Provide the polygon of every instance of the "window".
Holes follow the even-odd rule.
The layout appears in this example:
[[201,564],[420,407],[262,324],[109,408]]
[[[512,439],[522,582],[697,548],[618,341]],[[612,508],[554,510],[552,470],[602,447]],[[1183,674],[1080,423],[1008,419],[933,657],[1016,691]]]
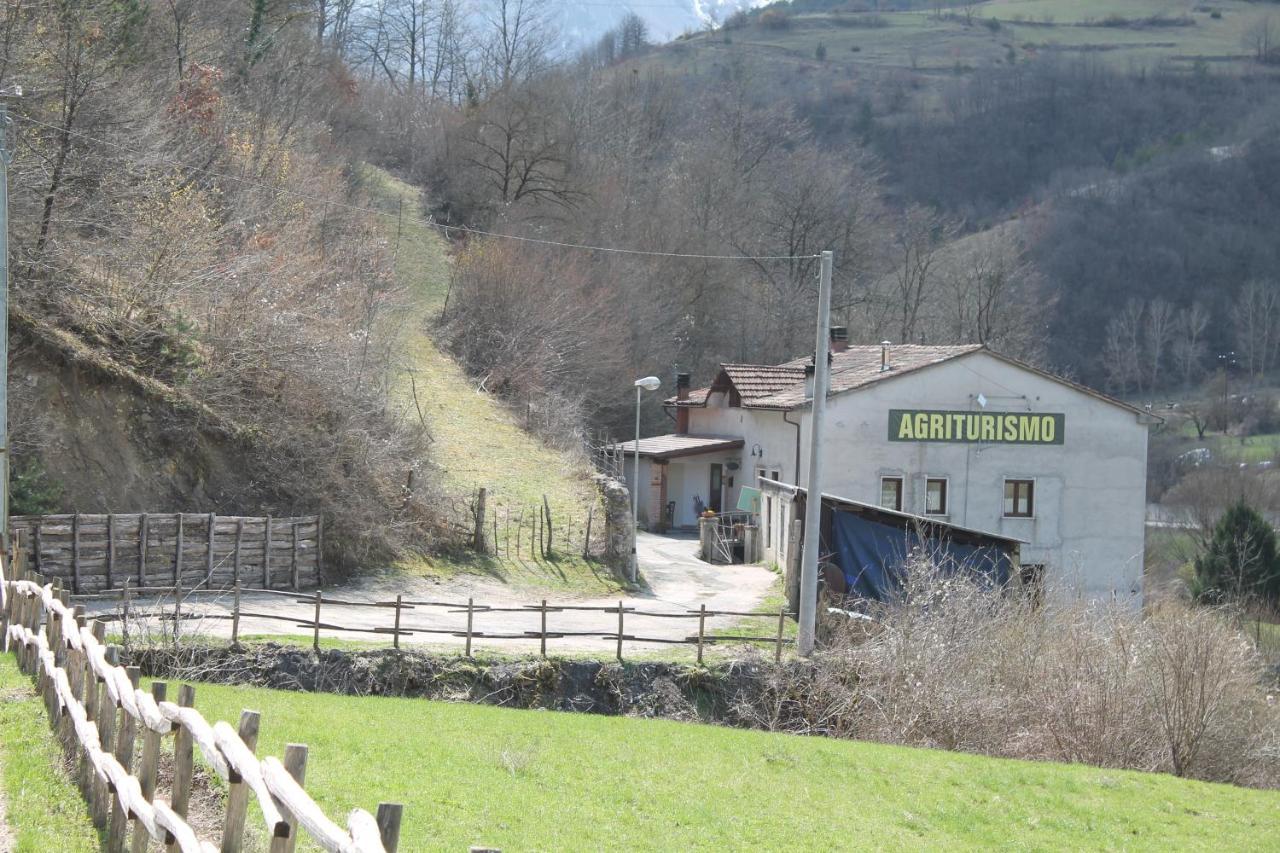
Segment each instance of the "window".
[[887,509],[901,511],[903,504],[903,479],[899,477],[881,477],[881,488],[880,505]]
[[1032,517],[1034,512],[1034,480],[1005,480],[1004,517],[1028,518]]
[[925,513],[929,515],[947,515],[948,487],[948,480],[944,478],[927,478],[926,483],[926,500]]

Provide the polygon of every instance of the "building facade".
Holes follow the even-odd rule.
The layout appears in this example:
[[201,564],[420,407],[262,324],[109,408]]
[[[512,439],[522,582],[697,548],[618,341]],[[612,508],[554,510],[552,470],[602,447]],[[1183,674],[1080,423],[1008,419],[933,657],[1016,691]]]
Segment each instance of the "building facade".
[[[1147,412],[979,346],[901,346],[845,347],[835,335],[824,431],[823,492],[1025,542],[1021,556],[1023,567],[1043,574],[1048,586],[1066,595],[1123,597],[1140,603],[1142,588],[1148,424],[1156,420]],[[677,433],[640,441],[642,519],[652,528],[691,527],[701,509],[732,510],[738,506],[743,487],[754,487],[761,478],[807,487],[812,372],[805,359],[778,365],[724,365],[711,385],[692,391],[685,376],[678,380],[678,395],[666,402],[676,415]],[[760,505],[766,559],[777,559],[788,546],[784,509],[770,496]]]

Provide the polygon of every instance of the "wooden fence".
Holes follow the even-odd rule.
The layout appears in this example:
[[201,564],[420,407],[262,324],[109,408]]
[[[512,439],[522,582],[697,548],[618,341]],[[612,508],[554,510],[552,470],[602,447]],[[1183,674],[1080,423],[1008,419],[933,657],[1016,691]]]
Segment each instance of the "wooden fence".
[[[471,657],[473,642],[486,639],[523,640],[538,644],[541,656],[546,658],[549,640],[581,636],[615,642],[615,657],[622,662],[625,642],[696,646],[698,662],[702,661],[705,647],[726,644],[764,644],[773,647],[775,660],[780,660],[783,648],[794,643],[784,630],[790,613],[785,606],[776,611],[734,611],[706,609],[706,605],[681,611],[648,610],[618,602],[617,606],[600,606],[540,603],[520,606],[494,606],[478,604],[471,597],[465,602],[419,600],[397,595],[393,601],[357,601],[326,596],[320,591],[303,596],[285,592],[258,589],[255,593],[291,599],[300,606],[296,614],[270,613],[243,604],[239,588],[233,591],[231,613],[194,611],[189,605],[190,599],[202,597],[199,591],[152,587],[124,594],[122,610],[108,618],[120,622],[122,636],[129,637],[129,620],[156,620],[173,624],[173,636],[178,636],[180,622],[195,620],[231,620],[231,643],[238,644],[243,618],[282,622],[311,632],[314,648],[319,651],[322,632],[389,636],[393,647],[399,650],[401,637],[444,636],[465,640],[465,654]],[[683,637],[650,637],[625,630],[627,617],[648,617],[696,622],[696,630]],[[769,636],[707,632],[707,618],[726,617],[776,619],[776,629]],[[485,614],[514,613],[539,616],[539,629],[520,631],[485,631],[477,623]],[[572,630],[550,626],[548,616],[569,611],[607,614],[609,629]],[[325,608],[337,612],[368,609],[387,613],[385,625],[344,625],[324,615]],[[456,628],[413,623],[415,613],[438,610],[464,623]],[[130,594],[154,595],[157,605],[130,607]]]
[[[259,759],[254,753],[260,722],[257,712],[244,710],[237,729],[225,722],[208,723],[194,707],[194,689],[183,684],[176,704],[167,700],[166,684],[156,681],[149,694],[138,689],[139,670],[116,665],[118,650],[104,645],[105,624],[98,620],[87,626],[82,607],[69,608],[65,590],[30,571],[14,581],[4,577],[7,565],[0,561],[0,599],[5,649],[14,651],[23,671],[35,677],[53,726],[70,762],[96,825],[105,830],[108,853],[144,853],[153,839],[168,851],[238,853],[243,847],[250,794],[258,801],[273,853],[293,852],[301,827],[322,850],[358,853],[396,853],[402,808],[399,804],[381,803],[376,817],[358,808],[350,813],[345,830],[329,819],[303,789],[307,746],[289,744],[282,761],[274,757]],[[192,789],[196,746],[211,770],[228,783],[219,848],[199,836],[186,819]],[[159,768],[162,740],[173,737],[174,763],[167,793],[162,790]],[[140,736],[141,753],[134,753]]]
[[61,579],[75,594],[120,588],[127,582],[135,586],[158,585],[227,588],[232,586],[299,589],[320,584],[323,570],[323,527],[318,516],[290,518],[220,516],[213,514],[165,513],[83,514],[11,517],[10,525],[27,566],[43,575]]

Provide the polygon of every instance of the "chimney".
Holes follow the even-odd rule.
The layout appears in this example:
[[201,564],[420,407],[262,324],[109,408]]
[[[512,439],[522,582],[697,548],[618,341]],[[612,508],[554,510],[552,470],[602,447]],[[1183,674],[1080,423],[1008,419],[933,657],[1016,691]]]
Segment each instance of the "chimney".
[[676,412],[676,431],[680,434],[687,434],[689,430],[689,407],[680,403],[689,400],[690,374],[685,372],[676,373],[676,392],[677,403]]
[[880,370],[883,372],[890,370],[891,366],[889,360],[889,352],[891,345],[891,341],[885,340],[881,342],[882,349]]
[[830,329],[830,351],[833,353],[841,353],[846,352],[849,346],[848,329],[844,326],[832,326]]
[[811,360],[804,366],[805,398],[811,400],[814,395],[816,367],[814,362]]

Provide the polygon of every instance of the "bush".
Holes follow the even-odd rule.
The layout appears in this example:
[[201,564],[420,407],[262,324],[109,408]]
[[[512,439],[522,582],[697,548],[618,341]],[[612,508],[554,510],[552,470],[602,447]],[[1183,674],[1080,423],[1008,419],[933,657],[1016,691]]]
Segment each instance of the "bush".
[[827,49],[824,42],[819,42],[815,49],[815,58],[821,62],[826,60],[827,56]]
[[54,513],[60,508],[62,490],[59,484],[50,478],[38,459],[27,459],[15,458],[10,480],[10,515],[42,515]]
[[1216,602],[1227,601],[1237,602],[1259,600],[1270,604],[1280,601],[1280,558],[1277,554],[1276,534],[1269,523],[1254,509],[1240,500],[1227,510],[1217,524],[1206,552],[1196,560],[1193,592],[1199,600]]
[[773,8],[766,10],[759,15],[759,24],[765,28],[778,30],[790,27],[791,21],[786,12],[780,9]]
[[1194,608],[1178,600],[1156,601],[1146,615],[1126,605],[1084,602],[1062,591],[1046,590],[1045,605],[1016,589],[1002,590],[919,561],[912,565],[898,600],[875,606],[863,618],[827,617],[823,645],[810,672],[778,671],[771,701],[758,702],[750,724],[781,729],[1027,759],[1079,762],[1257,786],[1280,785],[1280,711],[1263,688],[1265,668],[1251,643],[1222,608]]

